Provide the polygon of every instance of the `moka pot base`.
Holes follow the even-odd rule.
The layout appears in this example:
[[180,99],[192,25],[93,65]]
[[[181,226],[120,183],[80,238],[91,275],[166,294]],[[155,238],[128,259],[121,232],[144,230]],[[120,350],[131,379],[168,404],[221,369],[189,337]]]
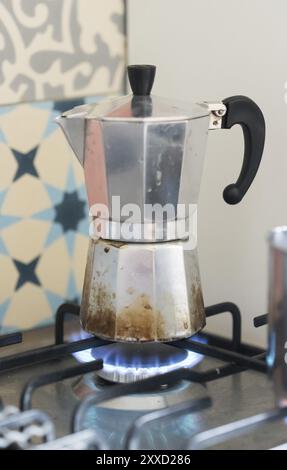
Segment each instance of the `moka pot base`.
[[100,239],[98,240],[90,239],[81,308],[81,320],[83,328],[87,331],[99,337],[113,341],[136,342],[171,341],[189,337],[205,327],[205,316],[198,265],[197,251],[188,249],[188,240],[182,241],[155,243],[126,243]]

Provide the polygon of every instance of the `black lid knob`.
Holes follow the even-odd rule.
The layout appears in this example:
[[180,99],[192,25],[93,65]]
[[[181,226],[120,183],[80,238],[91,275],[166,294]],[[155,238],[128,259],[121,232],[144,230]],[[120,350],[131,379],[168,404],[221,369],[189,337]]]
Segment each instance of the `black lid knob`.
[[144,96],[150,94],[153,84],[155,76],[156,67],[153,65],[129,65],[127,68],[130,85],[134,95]]

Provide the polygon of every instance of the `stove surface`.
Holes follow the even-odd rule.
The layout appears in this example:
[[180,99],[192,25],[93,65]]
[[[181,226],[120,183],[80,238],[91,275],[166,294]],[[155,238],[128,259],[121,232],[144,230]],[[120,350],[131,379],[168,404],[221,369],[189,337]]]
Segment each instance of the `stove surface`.
[[[265,374],[251,369],[209,382],[205,386],[183,380],[173,385],[165,386],[148,393],[144,392],[113,399],[88,408],[84,421],[85,427],[96,429],[105,439],[111,449],[120,449],[124,447],[127,433],[136,418],[166,407],[183,403],[187,400],[209,396],[212,400],[212,406],[198,412],[166,417],[148,422],[142,428],[139,444],[140,449],[184,449],[189,439],[196,433],[272,409],[274,405],[272,385]],[[108,379],[95,372],[82,376],[65,380],[52,385],[47,385],[40,388],[33,394],[32,407],[47,412],[55,424],[57,436],[63,436],[71,432],[71,422],[74,408],[83,398],[92,392],[100,393],[117,386]],[[38,375],[67,368],[79,364],[78,358],[71,355],[63,359],[53,360],[43,363],[2,372],[0,376],[0,395],[5,405],[19,405],[21,390],[30,379]],[[283,420],[262,426],[259,431],[242,435],[232,440],[226,441],[215,448],[234,449],[267,449],[284,444],[287,440],[287,428]],[[37,347],[53,344],[54,338],[54,328],[50,327],[23,333],[23,343],[0,349],[1,357]],[[193,367],[195,371],[203,371],[222,366],[223,362],[209,357],[205,357]],[[66,338],[72,338],[79,324],[74,320],[68,323]],[[91,361],[100,352],[92,350]],[[180,360],[186,358],[184,351],[180,356]]]

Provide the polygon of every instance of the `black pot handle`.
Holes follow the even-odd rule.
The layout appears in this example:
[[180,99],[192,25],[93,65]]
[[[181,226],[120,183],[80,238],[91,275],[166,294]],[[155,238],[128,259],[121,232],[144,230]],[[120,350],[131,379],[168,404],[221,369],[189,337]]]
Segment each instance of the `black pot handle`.
[[240,202],[249,188],[256,174],[260,164],[263,152],[265,139],[265,123],[263,115],[256,103],[249,98],[244,96],[234,96],[225,99],[223,102],[227,109],[226,113],[222,119],[222,128],[230,129],[233,125],[238,124],[242,127],[244,138],[244,157],[241,172],[235,184],[231,184],[224,189],[223,194],[224,200],[229,204],[236,204]]

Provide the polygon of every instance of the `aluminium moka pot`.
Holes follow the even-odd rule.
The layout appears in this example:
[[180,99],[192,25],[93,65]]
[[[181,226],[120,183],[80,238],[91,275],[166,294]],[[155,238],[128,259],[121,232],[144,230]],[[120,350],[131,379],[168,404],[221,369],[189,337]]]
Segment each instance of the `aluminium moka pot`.
[[202,329],[205,324],[205,315],[198,263],[197,248],[197,204],[203,167],[208,130],[230,128],[237,123],[242,127],[245,145],[243,165],[237,181],[226,187],[223,193],[224,200],[229,204],[239,203],[252,183],[260,163],[264,146],[265,124],[261,109],[250,99],[243,96],[233,96],[222,101],[210,103],[206,102],[192,104],[176,102],[150,94],[155,76],[155,67],[150,65],[136,65],[127,67],[132,94],[93,105],[80,106],[64,113],[57,119],[84,170],[90,212],[93,218],[81,307],[81,321],[84,329],[100,337],[115,341],[133,342],[170,341],[188,337]]

